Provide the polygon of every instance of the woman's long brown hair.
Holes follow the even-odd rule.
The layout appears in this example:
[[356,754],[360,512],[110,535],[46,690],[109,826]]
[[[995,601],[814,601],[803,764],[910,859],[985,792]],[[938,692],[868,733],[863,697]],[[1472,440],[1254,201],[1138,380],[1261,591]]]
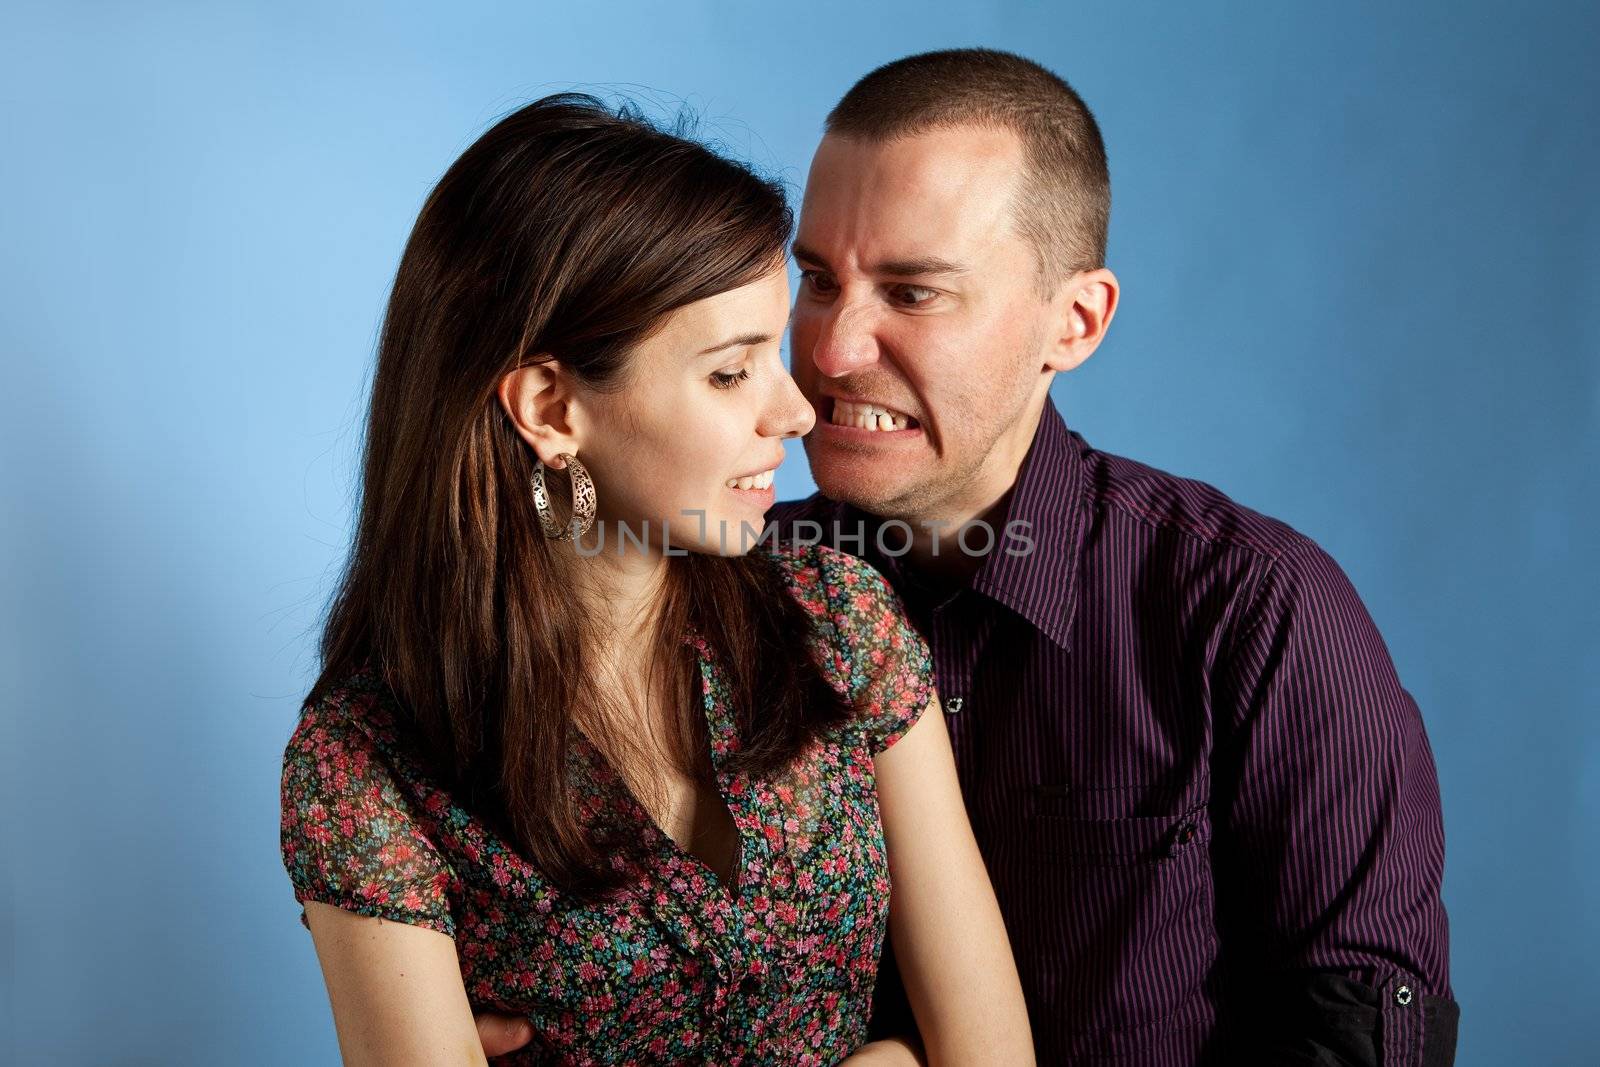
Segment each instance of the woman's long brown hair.
[[[604,891],[619,882],[597,843],[584,835],[573,806],[566,757],[577,727],[616,721],[591,669],[598,630],[570,591],[583,560],[569,543],[549,542],[539,528],[529,489],[535,458],[496,399],[496,384],[517,366],[552,357],[595,390],[618,387],[633,348],[677,308],[757,280],[782,262],[793,221],[781,188],[700,144],[653,126],[626,108],[613,112],[589,95],[561,94],[530,103],[498,122],[452,165],[424,204],[399,265],[381,336],[365,438],[359,518],[349,559],[321,638],[322,672],[307,701],[315,702],[358,669],[371,666],[388,686],[435,774],[555,884],[580,892]],[[731,765],[757,776],[779,771],[811,740],[850,713],[805,646],[811,620],[788,593],[770,556],[758,551],[743,557],[669,556],[653,661],[664,665],[689,737],[704,735],[694,661],[682,638],[691,627],[708,640],[729,683],[741,746]]]

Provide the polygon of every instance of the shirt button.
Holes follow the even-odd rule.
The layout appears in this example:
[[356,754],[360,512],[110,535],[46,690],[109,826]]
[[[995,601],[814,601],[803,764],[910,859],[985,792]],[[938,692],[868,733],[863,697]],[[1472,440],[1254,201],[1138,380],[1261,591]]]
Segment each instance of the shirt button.
[[947,714],[957,714],[962,710],[963,702],[963,698],[958,696],[949,698],[944,701],[944,709]]
[[1413,996],[1411,988],[1406,985],[1402,985],[1395,991],[1395,1001],[1399,1006],[1404,1007],[1408,1006],[1412,1002]]

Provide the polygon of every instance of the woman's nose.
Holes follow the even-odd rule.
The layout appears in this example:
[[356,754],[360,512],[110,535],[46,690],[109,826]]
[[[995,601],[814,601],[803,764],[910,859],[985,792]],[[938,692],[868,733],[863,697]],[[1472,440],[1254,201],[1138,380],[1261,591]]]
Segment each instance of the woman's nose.
[[785,370],[780,370],[774,398],[763,428],[764,435],[784,438],[805,436],[815,424],[816,414],[811,405],[800,391],[793,377]]

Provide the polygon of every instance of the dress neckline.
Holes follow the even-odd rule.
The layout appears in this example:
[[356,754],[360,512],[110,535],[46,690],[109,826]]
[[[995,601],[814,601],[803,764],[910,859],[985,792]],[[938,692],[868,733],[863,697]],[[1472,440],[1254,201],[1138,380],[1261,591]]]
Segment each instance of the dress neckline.
[[754,852],[749,830],[760,821],[749,817],[744,808],[751,795],[751,783],[743,772],[729,773],[720,765],[718,739],[737,748],[732,716],[717,699],[718,668],[704,639],[692,631],[685,636],[685,642],[694,648],[700,681],[701,709],[705,719],[708,757],[717,794],[731,820],[735,833],[735,853],[731,879],[723,877],[702,857],[680,843],[664,830],[601,750],[581,730],[575,729],[577,744],[592,766],[603,768],[606,781],[613,788],[628,821],[641,830],[644,844],[659,857],[669,861],[667,870],[684,864],[709,879],[714,889],[711,897],[723,906],[736,907],[750,883],[747,869]]

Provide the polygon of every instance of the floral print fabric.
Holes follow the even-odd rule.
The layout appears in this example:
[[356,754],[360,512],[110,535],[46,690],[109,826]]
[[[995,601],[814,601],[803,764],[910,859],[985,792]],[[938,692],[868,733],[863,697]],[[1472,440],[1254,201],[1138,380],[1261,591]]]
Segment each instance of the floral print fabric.
[[721,768],[740,743],[714,652],[694,635],[716,779],[741,839],[735,885],[723,885],[707,866],[661,831],[592,746],[581,738],[571,755],[580,787],[579,818],[597,838],[640,842],[640,850],[617,849],[612,860],[631,880],[617,899],[596,905],[564,894],[423,774],[394,711],[393,697],[371,671],[363,671],[316,705],[308,705],[283,754],[282,855],[297,898],[433,929],[453,937],[472,1008],[527,1016],[538,1034],[531,1045],[496,1062],[515,1064],[836,1064],[863,1043],[891,889],[871,760],[909,730],[933,694],[929,652],[879,572],[852,556],[819,546],[769,548],[817,625],[809,639],[830,680],[859,710],[849,725],[820,739],[779,778],[757,781]]

